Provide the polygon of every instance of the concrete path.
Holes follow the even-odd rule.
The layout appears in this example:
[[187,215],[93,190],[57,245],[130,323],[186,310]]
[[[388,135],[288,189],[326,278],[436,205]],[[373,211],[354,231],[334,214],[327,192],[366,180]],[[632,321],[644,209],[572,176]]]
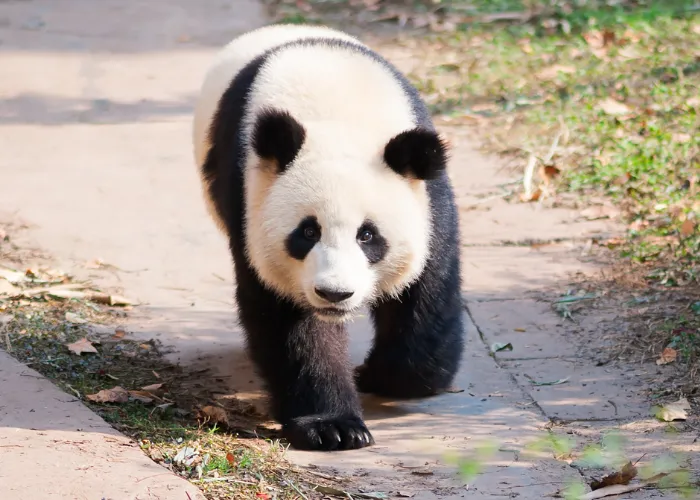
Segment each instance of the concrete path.
[[[58,9],[55,0],[31,0],[0,3],[0,63],[0,220],[22,221],[31,227],[20,238],[50,252],[60,267],[142,302],[130,315],[129,330],[176,347],[174,358],[187,365],[205,365],[218,371],[243,400],[262,401],[259,385],[243,352],[242,337],[235,323],[230,259],[226,244],[206,215],[191,153],[190,126],[193,99],[212,53],[236,34],[266,23],[262,8],[252,0],[148,0],[65,0]],[[588,440],[628,419],[646,418],[649,406],[636,391],[643,374],[593,366],[579,355],[570,335],[578,334],[552,311],[548,301],[566,292],[566,274],[593,269],[579,260],[578,238],[616,230],[600,222],[582,222],[570,210],[538,210],[535,205],[512,205],[500,200],[476,204],[479,195],[498,192],[498,186],[513,180],[496,161],[479,155],[466,130],[441,127],[456,146],[451,170],[462,208],[465,291],[469,340],[463,368],[454,384],[463,391],[409,404],[366,399],[366,417],[377,442],[376,447],[333,455],[289,451],[295,463],[323,465],[360,478],[364,487],[378,491],[409,492],[419,499],[515,496],[534,500],[555,492],[563,481],[579,474],[565,463],[546,458],[532,463],[514,453],[555,417],[566,421]],[[0,361],[0,498],[176,498],[196,497],[193,487],[151,462],[89,410],[4,354]],[[501,445],[480,477],[466,489],[444,463],[447,454],[470,452],[485,438]],[[365,319],[352,324],[354,363],[361,363],[372,336]],[[646,435],[643,451],[653,453],[674,443],[650,437],[650,423],[620,428],[631,436]],[[372,41],[404,70],[410,70],[413,55],[385,42]],[[539,248],[501,245],[503,241],[534,239],[569,238],[571,242]],[[122,270],[116,273],[86,269],[84,264],[98,257]],[[490,357],[487,347],[494,342],[511,342],[515,350]],[[527,376],[543,382],[571,377],[565,385],[535,387]],[[432,475],[413,475],[411,467],[427,464]],[[29,484],[22,471],[44,464]],[[596,328],[594,322],[576,328]]]

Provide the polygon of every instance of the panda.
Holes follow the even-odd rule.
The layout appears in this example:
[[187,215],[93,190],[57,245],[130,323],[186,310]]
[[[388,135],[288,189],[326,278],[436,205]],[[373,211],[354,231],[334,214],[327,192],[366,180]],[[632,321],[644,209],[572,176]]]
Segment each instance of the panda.
[[[430,114],[416,90],[396,68],[356,38],[328,27],[282,24],[265,26],[237,37],[221,50],[206,74],[195,106],[193,132],[194,152],[209,213],[228,240],[234,266],[235,298],[248,352],[269,393],[271,414],[281,425],[283,437],[296,449],[328,451],[364,448],[375,442],[363,419],[359,392],[403,400],[437,395],[449,387],[460,364],[464,344],[461,294],[459,224],[453,189],[446,171],[450,149],[432,125]],[[345,325],[362,307],[370,311],[375,334],[373,344],[362,366],[352,369]]]

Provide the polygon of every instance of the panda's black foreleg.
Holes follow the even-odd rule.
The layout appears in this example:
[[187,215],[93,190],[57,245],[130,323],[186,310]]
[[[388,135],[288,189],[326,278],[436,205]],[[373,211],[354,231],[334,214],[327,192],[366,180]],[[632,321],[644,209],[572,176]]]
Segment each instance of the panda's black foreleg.
[[357,368],[355,374],[358,391],[387,397],[406,398],[425,397],[437,394],[449,388],[460,364],[463,348],[463,311],[460,288],[458,255],[444,254],[429,264],[420,280],[408,289],[397,299],[389,299],[375,306],[372,310],[375,332],[374,343],[363,365]]
[[362,410],[349,363],[347,333],[343,325],[322,322],[289,303],[279,300],[250,280],[247,285],[239,288],[237,296],[240,318],[246,332],[250,354],[270,393],[274,418],[282,424],[284,437],[297,449],[322,450],[357,449],[373,444],[373,439],[362,418]]

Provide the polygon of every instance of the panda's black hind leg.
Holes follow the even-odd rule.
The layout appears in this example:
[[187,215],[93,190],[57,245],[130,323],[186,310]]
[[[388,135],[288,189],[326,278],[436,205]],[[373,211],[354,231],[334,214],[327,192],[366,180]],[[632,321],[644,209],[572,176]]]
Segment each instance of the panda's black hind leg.
[[420,280],[408,289],[397,299],[390,299],[375,306],[372,310],[375,332],[374,343],[363,365],[356,368],[355,373],[356,386],[360,392],[398,398],[410,398],[425,397],[441,393],[450,386],[461,362],[463,347],[463,308],[461,299],[458,256],[445,251],[438,260],[430,262]]

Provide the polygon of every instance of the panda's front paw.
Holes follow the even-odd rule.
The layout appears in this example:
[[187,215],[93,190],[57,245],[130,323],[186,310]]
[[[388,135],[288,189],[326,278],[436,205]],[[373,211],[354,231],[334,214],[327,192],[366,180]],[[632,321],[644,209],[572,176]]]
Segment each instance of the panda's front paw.
[[374,439],[361,418],[354,416],[342,416],[312,415],[296,418],[283,426],[284,437],[289,441],[292,447],[302,450],[328,451],[358,449],[374,444]]

